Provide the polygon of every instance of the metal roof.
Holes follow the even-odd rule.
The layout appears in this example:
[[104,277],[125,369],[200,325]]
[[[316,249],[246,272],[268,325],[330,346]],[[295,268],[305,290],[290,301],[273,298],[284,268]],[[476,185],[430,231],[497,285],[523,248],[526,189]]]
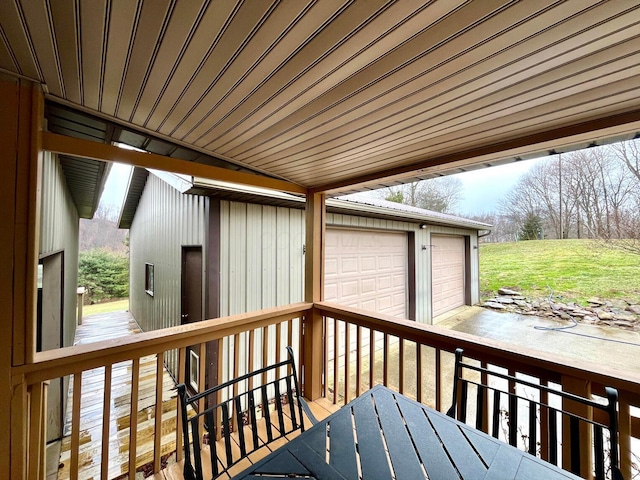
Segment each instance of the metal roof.
[[147,180],[149,173],[146,169],[136,167],[131,170],[131,172],[118,223],[118,227],[122,229],[129,229],[131,225]]
[[[492,225],[448,214],[436,212],[379,199],[371,198],[363,194],[357,194],[327,199],[326,208],[328,212],[377,218],[405,221],[419,224],[424,223],[477,230],[490,230]],[[299,209],[305,208],[305,199],[296,195],[259,188],[203,179],[192,179],[192,188],[176,188],[177,182],[168,182],[172,186],[182,193],[187,194],[195,194],[232,201],[255,203]],[[129,228],[133,220],[146,179],[146,174],[143,181],[130,182],[123,209],[123,213],[119,224],[119,228]],[[133,175],[142,179],[144,169],[135,168]],[[163,174],[162,181],[168,181],[167,174]],[[185,179],[180,177],[179,183],[184,185]]]
[[215,1],[48,2],[7,0],[0,3],[0,69],[44,84],[48,101],[103,118],[126,128],[119,140],[153,151],[175,152],[176,145],[207,156],[196,162],[219,161],[264,173],[318,191],[338,193],[388,186],[403,180],[425,178],[633,137],[640,131],[640,3],[636,0],[483,0],[391,1],[385,0]]
[[[99,204],[99,202],[112,164],[95,160],[85,159],[64,155],[58,155],[71,196],[76,206],[80,218],[92,219]],[[105,142],[109,136],[109,132],[106,123],[87,118],[72,111],[66,111],[61,116],[61,109],[53,105],[48,105],[46,110],[47,126],[48,130],[63,135],[70,135],[90,140]]]

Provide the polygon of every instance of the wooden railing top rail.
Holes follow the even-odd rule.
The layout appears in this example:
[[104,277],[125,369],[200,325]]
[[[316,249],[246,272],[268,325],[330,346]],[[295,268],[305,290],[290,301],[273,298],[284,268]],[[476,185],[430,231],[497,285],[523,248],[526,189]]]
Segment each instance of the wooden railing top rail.
[[500,365],[521,365],[528,370],[537,370],[586,379],[601,385],[609,385],[625,391],[640,394],[640,374],[628,371],[616,370],[583,360],[576,364],[564,357],[477,336],[424,324],[326,302],[308,303],[299,303],[190,324],[142,333],[133,336],[37,353],[32,364],[14,367],[12,374],[19,377],[23,376],[29,385],[82,371],[190,345],[214,340],[230,335],[296,318],[313,307],[322,315],[333,317],[395,336],[452,352],[458,347],[464,348],[467,355]]
[[607,385],[636,394],[640,394],[640,374],[633,372],[615,369],[583,360],[576,362],[561,356],[457,331],[450,330],[409,320],[404,320],[389,316],[325,302],[316,302],[313,307],[322,315],[343,320],[395,336],[452,352],[459,347],[463,347],[466,355],[479,358],[490,363],[512,366],[518,370],[517,366],[523,366],[522,371],[545,371],[577,378],[584,378],[601,385]]
[[15,367],[12,372],[14,376],[24,376],[27,384],[32,384],[115,363],[214,340],[250,330],[297,318],[312,307],[311,303],[300,302],[293,304],[184,325],[146,332],[131,336],[37,353],[32,364]]

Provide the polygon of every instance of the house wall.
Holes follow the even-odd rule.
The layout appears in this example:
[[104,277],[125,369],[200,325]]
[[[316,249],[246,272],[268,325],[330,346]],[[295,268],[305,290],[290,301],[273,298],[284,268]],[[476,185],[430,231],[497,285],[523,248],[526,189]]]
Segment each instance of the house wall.
[[431,245],[431,234],[470,236],[470,275],[469,282],[471,293],[471,304],[479,303],[479,272],[477,231],[457,228],[428,225],[426,229],[420,229],[416,223],[381,219],[377,219],[348,215],[328,213],[326,219],[327,225],[360,228],[380,229],[396,231],[413,232],[415,236],[414,246],[416,291],[415,295],[416,309],[416,321],[423,323],[432,323],[431,286],[431,257],[429,248],[422,250],[422,245]]
[[[202,246],[203,259],[206,258],[206,238],[209,208],[209,198],[193,195],[184,195],[154,175],[150,173],[130,230],[130,311],[142,329],[146,331],[181,325],[181,280],[182,246]],[[149,295],[145,290],[145,263],[154,264],[154,296]],[[176,376],[178,358],[177,351],[171,351],[165,357],[165,361],[170,371]],[[207,266],[203,260],[203,289],[206,284]]]
[[[220,315],[224,316],[304,301],[304,229],[305,219],[303,210],[226,201],[220,201]],[[232,338],[225,340],[224,347],[228,355],[223,355],[223,379],[233,378],[233,352],[236,347]],[[248,335],[240,334],[240,369],[246,368]],[[275,342],[275,327],[270,327],[268,357],[270,362],[275,362],[276,357]],[[255,343],[255,358],[262,358],[262,332],[257,332]],[[295,324],[292,330],[294,351],[298,351],[299,329]],[[284,327],[282,334],[285,339],[289,332]],[[285,353],[281,350],[280,355],[284,358]]]
[[57,156],[49,152],[44,152],[43,158],[42,181],[42,191],[40,239],[39,253],[41,257],[55,252],[64,251],[64,279],[63,292],[64,296],[63,315],[63,346],[69,346],[73,344],[76,326],[77,308],[78,264],[79,220],[77,210],[67,186],[63,171]]
[[[42,169],[39,251],[40,258],[61,252],[63,260],[62,309],[61,327],[62,331],[62,348],[73,345],[77,321],[78,254],[79,236],[79,214],[67,186],[63,170],[57,155],[49,152],[43,152]],[[67,404],[68,396],[69,378],[65,377],[59,382],[52,378],[47,399],[47,441],[54,440],[62,436],[62,424]],[[56,331],[59,326],[50,324],[52,320],[58,323],[59,319],[54,313],[53,317],[43,310],[42,337],[48,331]]]
[[[219,221],[219,295],[218,304],[220,317],[304,301],[304,268],[305,210],[221,200],[219,204],[219,216],[211,216],[213,222]],[[143,330],[152,330],[180,324],[181,245],[203,245],[203,258],[216,256],[216,252],[206,252],[211,204],[207,197],[182,194],[151,173],[147,182],[130,231],[131,280],[130,285],[131,311]],[[414,223],[328,213],[327,225],[413,232],[415,237],[416,320],[427,323],[431,322],[430,252],[421,249],[421,245],[429,245],[431,233],[471,236],[471,246],[477,245],[476,232],[457,228],[432,227],[422,230]],[[242,371],[248,356],[248,338],[243,333],[236,347],[233,338],[223,341],[223,381],[233,376],[233,352],[238,348]],[[154,263],[155,275],[154,297],[145,292],[145,263]],[[472,256],[472,301],[477,301],[477,255]],[[273,362],[276,358],[275,333],[270,332],[268,359]],[[262,339],[259,332],[255,342],[255,358],[262,359]],[[173,372],[177,371],[177,351],[167,357],[167,363]],[[299,339],[298,326],[294,324],[292,336],[295,348]],[[208,277],[206,260],[203,266],[203,280]],[[281,334],[287,339],[286,328]]]

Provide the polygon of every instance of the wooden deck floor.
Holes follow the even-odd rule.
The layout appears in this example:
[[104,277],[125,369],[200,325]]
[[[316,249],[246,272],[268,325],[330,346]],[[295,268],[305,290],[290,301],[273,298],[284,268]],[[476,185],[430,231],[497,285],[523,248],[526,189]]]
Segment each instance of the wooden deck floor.
[[[82,373],[82,396],[80,418],[79,480],[101,479],[101,470],[103,396],[105,368],[98,368]],[[112,370],[112,381],[109,444],[108,479],[120,478],[128,472],[128,457],[131,375],[132,361],[115,364]],[[142,357],[140,362],[137,440],[138,444],[136,465],[141,466],[153,460],[153,446],[156,355]],[[140,329],[128,312],[111,313],[88,316],[83,319],[83,325],[77,327],[74,344],[81,344],[122,337],[139,333]],[[165,370],[163,380],[163,455],[175,451],[175,424],[177,397],[174,380]],[[60,458],[59,480],[69,480],[71,423],[73,404],[73,380],[71,379]]]

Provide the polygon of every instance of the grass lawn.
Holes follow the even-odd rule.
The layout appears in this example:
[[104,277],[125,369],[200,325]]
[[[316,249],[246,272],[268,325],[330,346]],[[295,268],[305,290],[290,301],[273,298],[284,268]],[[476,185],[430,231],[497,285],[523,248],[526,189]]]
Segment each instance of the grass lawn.
[[106,313],[117,311],[124,311],[129,309],[129,302],[128,298],[120,300],[83,306],[83,316]]
[[513,243],[480,244],[480,287],[483,298],[494,295],[500,287],[511,287],[530,297],[542,297],[548,295],[551,287],[556,295],[563,296],[565,301],[576,301],[584,304],[589,297],[640,299],[640,256],[617,250],[607,248],[592,240],[559,240],[525,241]]

